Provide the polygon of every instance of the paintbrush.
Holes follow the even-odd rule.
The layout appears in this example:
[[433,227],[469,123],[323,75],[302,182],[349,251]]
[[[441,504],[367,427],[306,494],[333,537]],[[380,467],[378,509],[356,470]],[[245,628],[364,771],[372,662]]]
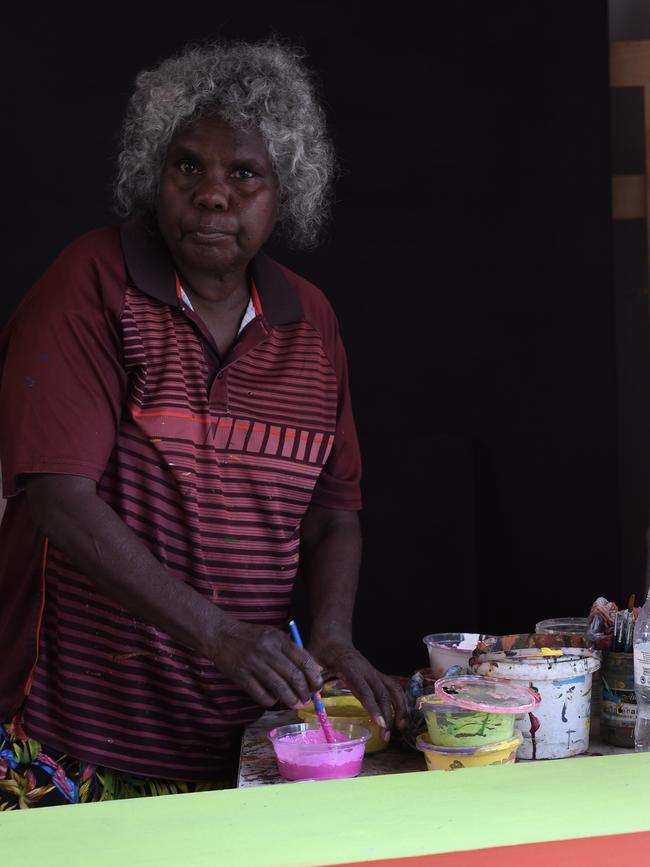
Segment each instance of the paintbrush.
[[[335,743],[335,736],[328,718],[319,692],[315,692],[312,696],[312,700],[322,729],[324,733],[327,743]],[[302,640],[295,621],[291,620],[289,623],[289,627],[295,642],[300,648],[304,648]]]
[[624,645],[622,650],[626,653],[630,653],[632,649],[633,621],[632,615],[628,612],[626,623],[626,631]]
[[626,632],[623,650],[629,653],[632,649],[632,640],[634,624],[634,609],[635,595],[633,592],[628,599],[628,607],[625,613],[626,621]]

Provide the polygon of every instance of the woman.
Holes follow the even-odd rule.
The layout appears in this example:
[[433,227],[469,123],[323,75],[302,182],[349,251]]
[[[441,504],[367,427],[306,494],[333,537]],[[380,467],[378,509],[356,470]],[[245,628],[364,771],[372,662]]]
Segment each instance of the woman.
[[[299,51],[274,43],[238,43],[192,47],[140,74],[126,114],[115,189],[118,208],[126,223],[90,232],[67,247],[23,301],[2,336],[3,373],[0,394],[0,444],[7,509],[1,529],[0,714],[0,797],[6,808],[224,786],[231,775],[240,729],[277,701],[294,708],[322,686],[323,669],[343,676],[388,736],[394,714],[401,725],[405,700],[396,682],[378,672],[352,645],[351,623],[361,549],[358,517],[360,461],[347,384],[346,360],[334,314],[319,290],[260,251],[273,232],[280,229],[295,245],[312,245],[326,213],[333,160],[322,113]],[[312,616],[310,652],[294,645],[284,628],[298,562],[309,591]]]

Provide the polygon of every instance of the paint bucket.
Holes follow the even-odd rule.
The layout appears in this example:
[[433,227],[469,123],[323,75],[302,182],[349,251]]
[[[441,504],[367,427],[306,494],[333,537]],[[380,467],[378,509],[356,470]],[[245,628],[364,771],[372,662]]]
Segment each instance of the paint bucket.
[[517,756],[517,751],[522,741],[521,732],[515,732],[512,738],[502,741],[481,746],[457,748],[438,746],[432,744],[428,735],[424,734],[418,736],[416,743],[417,749],[423,752],[428,770],[442,770],[446,771],[464,768],[509,764],[514,763]]
[[[604,646],[605,634],[601,632],[597,633],[592,633],[589,628],[589,619],[585,617],[560,617],[543,620],[537,623],[535,629],[536,634],[563,636],[566,642],[566,646],[578,646],[576,639],[582,639],[586,643],[591,643],[595,649],[602,650]],[[591,714],[593,720],[601,715],[601,693],[600,670],[593,672]]]
[[516,729],[522,732],[523,742],[518,754],[520,759],[562,758],[580,754],[588,751],[591,704],[592,674],[601,666],[598,654],[589,648],[562,648],[564,649],[532,648],[476,654],[469,664],[476,674],[509,679],[523,686],[528,686],[540,693],[541,703],[537,709],[516,721]]
[[435,679],[442,677],[450,668],[457,665],[466,668],[470,657],[476,646],[480,635],[473,633],[437,633],[427,635],[422,639],[428,650],[430,666]]
[[636,698],[634,686],[634,674],[633,653],[604,652],[601,677],[602,687],[602,709],[600,721],[600,733],[603,741],[616,746],[634,748],[634,729],[636,721]]

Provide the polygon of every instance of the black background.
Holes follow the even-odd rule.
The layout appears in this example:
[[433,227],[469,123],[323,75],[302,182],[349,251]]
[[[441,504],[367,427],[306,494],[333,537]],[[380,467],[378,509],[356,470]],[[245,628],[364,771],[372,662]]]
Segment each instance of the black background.
[[422,636],[435,630],[530,631],[544,617],[585,614],[597,594],[620,601],[636,588],[619,586],[615,364],[609,184],[607,20],[605,0],[494,3],[453,1],[433,4],[300,2],[233,4],[230,12],[218,4],[113,3],[100,5],[31,4],[7,13],[4,46],[4,202],[2,319],[69,240],[110,220],[110,186],[121,117],[136,72],[178,49],[185,41],[220,36],[256,39],[276,33],[305,46],[319,80],[342,167],[334,219],[326,243],[308,255],[274,247],[271,253],[319,285],[334,303],[348,351],[352,391],[364,459],[364,562],[357,609],[357,644],[381,667],[404,675],[427,662]]

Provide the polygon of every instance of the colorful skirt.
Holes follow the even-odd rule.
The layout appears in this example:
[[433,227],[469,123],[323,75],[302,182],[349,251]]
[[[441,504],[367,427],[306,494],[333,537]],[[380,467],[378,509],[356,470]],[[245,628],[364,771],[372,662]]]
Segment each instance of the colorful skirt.
[[0,811],[69,804],[214,790],[231,788],[231,780],[192,782],[135,777],[127,773],[97,766],[62,753],[26,736],[20,725],[15,722],[0,724]]

